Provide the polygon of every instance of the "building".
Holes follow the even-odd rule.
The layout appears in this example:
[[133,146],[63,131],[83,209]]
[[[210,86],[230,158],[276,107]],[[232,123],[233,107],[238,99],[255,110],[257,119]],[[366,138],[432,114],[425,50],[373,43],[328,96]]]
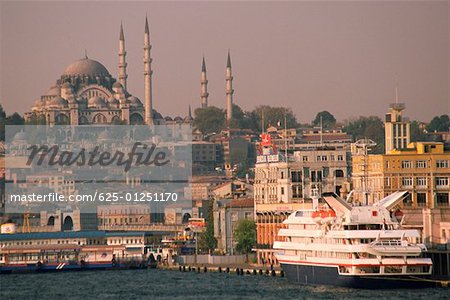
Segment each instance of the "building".
[[137,205],[129,204],[115,204],[113,205],[97,205],[97,213],[98,225],[99,229],[106,230],[114,229],[115,226],[120,226],[147,225],[151,223],[150,205],[136,204]]
[[139,99],[131,94],[127,87],[127,69],[125,39],[122,24],[120,28],[119,42],[118,81],[114,78],[104,65],[98,61],[88,58],[87,54],[81,59],[75,61],[67,66],[55,85],[49,88],[34,104],[30,112],[26,112],[24,116],[27,122],[40,124],[75,125],[98,124],[129,124],[133,125],[152,124],[193,123],[190,114],[185,118],[178,117],[172,118],[163,118],[153,107],[152,78],[153,71],[151,66],[152,60],[150,52],[151,48],[148,22],[146,18],[144,36],[144,91],[145,96],[144,103]]
[[399,103],[397,98],[397,102],[390,105],[390,111],[386,114],[385,119],[385,153],[388,153],[395,149],[399,149],[406,148],[410,141],[410,124],[409,119],[403,117],[402,112],[405,108],[405,103]]
[[214,204],[214,235],[218,242],[217,248],[221,250],[223,253],[230,254],[234,254],[234,250],[236,246],[236,242],[234,238],[234,230],[236,227],[238,222],[243,219],[254,220],[254,200],[251,198],[242,198],[238,199],[228,199],[216,200]]
[[[424,217],[436,218],[437,222],[450,222],[450,205],[449,198],[450,188],[449,184],[450,176],[450,151],[446,150],[443,143],[437,142],[415,142],[409,144],[407,148],[390,151],[388,154],[374,155],[369,155],[365,158],[362,154],[353,156],[352,182],[355,190],[354,199],[364,204],[363,193],[365,189],[364,179],[367,175],[367,202],[373,203],[396,191],[401,190],[409,191],[408,197],[404,199],[402,207],[405,213],[406,225],[414,225],[420,229],[430,222],[424,221]],[[433,236],[432,243],[440,243],[441,232],[430,235],[425,233],[424,239]],[[430,229],[440,227],[435,224]],[[428,210],[432,211],[425,214]]]
[[317,147],[313,150],[301,151],[296,151],[291,155],[286,156],[275,152],[273,147],[265,147],[261,156],[257,157],[255,168],[254,194],[257,231],[257,244],[256,248],[258,263],[265,262],[277,263],[273,253],[272,246],[274,241],[279,240],[278,231],[284,227],[282,223],[294,210],[312,208],[312,197],[318,194],[326,192],[335,192],[344,196],[350,189],[350,178],[351,164],[349,152],[345,150],[328,147]]
[[213,173],[216,171],[216,168],[222,168],[223,164],[223,154],[220,145],[212,142],[204,141],[192,141],[192,173],[195,175],[200,175],[204,174]]
[[246,198],[253,198],[253,185],[249,182],[237,179],[236,179],[225,182],[213,188],[212,192],[215,199],[222,199],[229,198],[227,199]]
[[423,239],[427,246],[432,247],[448,243],[448,222],[450,222],[450,184],[450,150],[446,149],[443,142],[419,142],[407,143],[410,139],[409,122],[401,117],[401,111],[405,108],[403,104],[396,104],[390,106],[390,112],[387,116],[385,124],[386,130],[386,153],[377,155],[365,154],[354,150],[353,157],[352,183],[355,191],[353,198],[355,202],[364,203],[373,203],[396,191],[403,190],[410,192],[401,205],[404,216],[403,225],[421,230]]

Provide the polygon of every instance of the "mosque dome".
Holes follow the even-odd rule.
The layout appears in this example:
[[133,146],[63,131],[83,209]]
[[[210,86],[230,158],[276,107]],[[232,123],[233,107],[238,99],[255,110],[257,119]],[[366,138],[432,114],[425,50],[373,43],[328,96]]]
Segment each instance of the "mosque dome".
[[163,116],[157,111],[153,109],[152,111],[153,117],[154,119],[159,120],[163,119]]
[[123,88],[122,84],[120,82],[116,81],[113,85],[113,87],[118,88]]
[[109,102],[110,106],[117,107],[119,104],[119,100],[115,99],[117,98],[112,98],[108,100],[110,101]]
[[60,107],[68,107],[68,101],[58,96],[49,101],[49,106]]
[[79,75],[88,75],[92,76],[97,75],[103,75],[108,76],[110,75],[106,67],[97,61],[86,58],[83,58],[72,63],[65,69],[64,74],[64,75],[68,76]]
[[44,106],[45,106],[45,100],[39,99],[37,99],[34,104],[35,109],[36,108],[40,108]]
[[106,107],[106,103],[104,99],[98,96],[94,96],[88,100],[88,107],[91,108],[99,108]]
[[60,96],[60,90],[58,86],[52,86],[45,94],[45,96]]
[[134,96],[132,96],[128,98],[128,102],[129,101],[131,106],[142,106],[142,102],[136,97]]

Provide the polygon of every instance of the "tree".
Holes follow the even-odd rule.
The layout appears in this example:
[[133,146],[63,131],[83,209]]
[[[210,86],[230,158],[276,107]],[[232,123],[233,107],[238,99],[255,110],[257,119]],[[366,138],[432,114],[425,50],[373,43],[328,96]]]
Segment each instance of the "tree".
[[236,241],[236,251],[247,254],[251,252],[253,247],[255,246],[257,241],[256,238],[256,225],[254,221],[249,219],[243,219],[238,221],[234,231],[234,237]]
[[361,115],[358,119],[354,120],[346,121],[343,130],[352,136],[356,140],[364,138],[368,138],[372,140],[378,144],[372,153],[384,153],[384,122],[378,117],[374,116],[366,117]]
[[445,114],[446,115],[437,116],[433,118],[430,122],[427,127],[428,132],[438,132],[449,131],[450,129],[450,120],[449,116]]
[[428,141],[431,139],[430,138],[422,128],[421,130],[420,122],[416,121],[412,121],[410,127],[411,142],[422,141]]
[[1,104],[0,105],[0,120],[6,118],[6,114]]
[[330,112],[326,111],[322,111],[318,113],[317,114],[315,118],[312,122],[312,125],[315,126],[320,126],[322,121],[322,127],[325,128],[331,128],[335,126],[336,124],[336,120],[335,118]]
[[206,225],[206,230],[198,235],[197,245],[199,250],[202,251],[212,252],[217,246],[217,240],[214,236],[214,228],[213,205],[213,201],[208,201],[209,204],[206,209],[206,221],[207,227]]
[[[263,125],[265,130],[270,126],[275,126],[284,127],[284,121],[286,115],[286,128],[294,128],[298,127],[298,123],[294,114],[291,108],[281,107],[273,107],[265,105],[256,107],[251,113],[250,117],[252,121],[256,126],[256,131],[261,133],[261,125]],[[264,124],[262,124],[262,117],[264,117]]]
[[217,133],[221,131],[225,125],[225,111],[219,108],[212,106],[205,108],[199,108],[194,111],[195,116],[194,121],[194,125],[204,134],[216,132]]
[[6,123],[9,125],[24,125],[25,123],[24,118],[20,116],[16,111],[15,113],[11,115],[6,118]]
[[1,105],[0,106],[0,140],[3,141],[5,140],[5,126],[8,125],[24,125],[24,119],[16,112],[10,116],[6,117],[6,113]]

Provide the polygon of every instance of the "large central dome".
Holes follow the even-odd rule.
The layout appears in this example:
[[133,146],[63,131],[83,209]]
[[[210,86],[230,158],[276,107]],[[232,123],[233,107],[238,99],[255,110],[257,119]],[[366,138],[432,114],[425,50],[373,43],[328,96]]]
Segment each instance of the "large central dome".
[[74,62],[67,67],[64,72],[64,75],[92,75],[90,76],[97,75],[110,75],[107,69],[102,64],[97,61],[86,58],[84,58]]

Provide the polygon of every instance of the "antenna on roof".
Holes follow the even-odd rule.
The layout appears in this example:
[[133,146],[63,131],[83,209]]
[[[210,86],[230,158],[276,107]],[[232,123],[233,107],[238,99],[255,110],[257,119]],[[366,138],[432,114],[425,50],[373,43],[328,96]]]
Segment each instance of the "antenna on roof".
[[86,48],[85,51],[85,59],[88,59],[87,52]]
[[396,80],[395,95],[395,103],[398,104],[399,97],[398,86],[398,76],[396,76]]
[[323,123],[322,114],[320,117],[320,145],[322,148],[323,144]]

